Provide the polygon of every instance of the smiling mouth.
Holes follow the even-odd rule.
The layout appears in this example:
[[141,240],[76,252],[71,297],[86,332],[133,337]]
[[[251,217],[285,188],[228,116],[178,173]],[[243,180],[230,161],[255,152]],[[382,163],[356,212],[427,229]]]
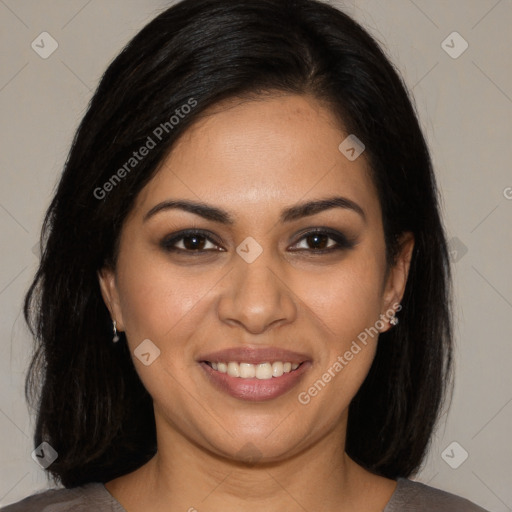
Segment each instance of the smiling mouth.
[[204,363],[211,367],[215,371],[237,378],[246,379],[254,379],[267,380],[281,377],[285,374],[291,373],[297,370],[303,363],[297,363],[277,361],[272,363],[266,362],[255,364],[243,362],[240,363],[235,361],[225,362],[218,362],[204,361]]

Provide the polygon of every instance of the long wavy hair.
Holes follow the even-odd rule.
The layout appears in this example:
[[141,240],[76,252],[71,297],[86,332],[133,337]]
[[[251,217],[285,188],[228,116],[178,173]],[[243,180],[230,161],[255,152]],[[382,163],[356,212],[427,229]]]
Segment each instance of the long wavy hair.
[[[33,443],[49,442],[58,452],[58,459],[46,470],[54,480],[69,488],[94,481],[106,482],[136,469],[153,457],[157,448],[152,401],[136,373],[126,343],[112,344],[111,318],[100,293],[97,271],[107,264],[115,265],[120,229],[138,194],[153,176],[179,136],[209,107],[224,99],[269,93],[309,94],[330,107],[342,126],[364,142],[382,212],[388,266],[396,260],[398,235],[407,231],[414,233],[415,243],[398,326],[382,334],[371,370],[349,408],[346,453],[368,470],[389,478],[406,477],[417,471],[424,457],[451,382],[452,352],[451,275],[446,238],[440,215],[439,196],[429,152],[412,103],[402,79],[375,40],[358,23],[332,6],[313,0],[184,0],[159,15],[138,33],[109,66],[103,76],[75,136],[62,175],[42,226],[40,266],[25,299],[24,313],[35,339],[35,349],[26,380],[25,397],[38,412]],[[109,181],[150,137],[163,124],[157,145],[116,182]],[[170,121],[192,97],[195,106],[176,123]]]

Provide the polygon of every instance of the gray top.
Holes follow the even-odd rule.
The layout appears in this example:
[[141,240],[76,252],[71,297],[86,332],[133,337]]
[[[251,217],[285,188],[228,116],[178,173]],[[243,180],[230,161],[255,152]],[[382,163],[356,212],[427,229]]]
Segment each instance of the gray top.
[[[34,494],[18,502],[0,509],[1,512],[127,512],[123,507],[108,491],[102,483],[96,482],[69,489],[51,489]],[[406,479],[399,478],[395,491],[383,512],[488,512],[484,509],[465,499],[423,484]]]

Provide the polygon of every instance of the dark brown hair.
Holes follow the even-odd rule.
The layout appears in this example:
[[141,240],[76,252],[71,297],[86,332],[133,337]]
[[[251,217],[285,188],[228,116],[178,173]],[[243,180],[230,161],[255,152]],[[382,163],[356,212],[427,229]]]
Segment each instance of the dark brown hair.
[[[373,472],[390,478],[407,477],[418,468],[427,450],[451,374],[452,346],[450,271],[446,239],[439,212],[438,195],[429,153],[411,101],[400,77],[373,38],[349,16],[328,5],[312,0],[184,0],[162,13],[138,33],[106,70],[75,136],[58,188],[47,212],[42,232],[40,266],[25,301],[25,315],[37,342],[26,384],[27,399],[38,408],[34,444],[48,441],[60,456],[47,470],[67,488],[93,481],[105,482],[132,471],[148,461],[157,451],[152,401],[136,374],[126,343],[112,344],[111,318],[100,294],[97,272],[107,262],[115,263],[120,229],[136,197],[178,138],[207,108],[224,99],[274,91],[297,94],[310,94],[329,105],[344,127],[363,141],[382,209],[388,261],[391,265],[397,252],[397,237],[408,230],[415,235],[415,244],[398,326],[382,334],[370,373],[350,406],[346,450],[353,459]],[[162,124],[167,127],[155,148],[111,187],[103,187]],[[196,105],[174,125],[169,119],[191,99]]]

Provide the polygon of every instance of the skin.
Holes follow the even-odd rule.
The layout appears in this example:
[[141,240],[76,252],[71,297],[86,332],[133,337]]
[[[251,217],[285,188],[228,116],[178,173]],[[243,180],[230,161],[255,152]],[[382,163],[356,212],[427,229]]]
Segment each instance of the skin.
[[[116,269],[104,268],[99,276],[103,297],[120,331],[125,331],[131,354],[143,340],[150,339],[162,353],[149,367],[133,357],[135,366],[154,403],[158,450],[154,458],[136,471],[106,483],[106,488],[129,512],[181,510],[235,511],[382,511],[392,495],[397,482],[373,475],[351,460],[344,451],[349,404],[369,372],[379,337],[369,338],[368,344],[305,406],[296,399],[299,392],[306,391],[350,346],[353,340],[402,299],[414,241],[410,233],[405,234],[397,262],[386,274],[385,247],[380,205],[363,155],[351,162],[337,148],[347,135],[332,114],[311,96],[275,95],[255,100],[232,100],[216,107],[184,133],[155,176],[141,192],[122,229]],[[264,402],[250,402],[231,397],[213,387],[196,361],[200,354],[235,346],[275,346],[308,354],[313,363],[298,386],[280,397]],[[301,202],[331,197],[334,193],[353,200],[364,210],[365,219],[351,209],[333,208],[286,223],[279,222],[281,210]],[[236,220],[227,226],[180,209],[165,210],[143,220],[152,207],[170,198],[200,201],[226,210]],[[316,227],[328,227],[356,240],[354,247],[323,254],[302,233]],[[183,239],[176,244],[190,252],[170,252],[161,247],[161,240],[187,227],[205,230],[215,237],[213,243],[201,238],[203,253],[196,255]],[[235,250],[250,235],[264,250],[250,265]],[[337,245],[328,235],[320,239],[321,247]],[[257,463],[243,463],[249,453]],[[381,331],[393,328],[386,319]]]

